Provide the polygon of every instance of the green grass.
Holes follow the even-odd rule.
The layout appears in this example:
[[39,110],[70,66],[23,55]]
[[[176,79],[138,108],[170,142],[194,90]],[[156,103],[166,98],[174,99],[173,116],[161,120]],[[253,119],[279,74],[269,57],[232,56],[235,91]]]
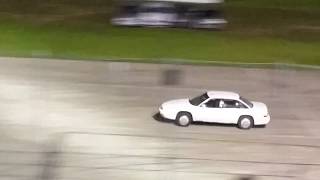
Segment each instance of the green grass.
[[304,1],[298,0],[258,0],[260,1],[254,0],[228,0],[226,1],[229,6],[242,7],[261,8],[286,9],[305,10],[309,11],[310,10],[315,10],[319,9],[320,5],[320,1],[316,0],[302,0]]
[[170,62],[175,62],[179,59],[189,59],[196,63],[204,63],[201,61],[226,61],[268,63],[272,62],[281,63],[315,64],[320,65],[320,31],[319,27],[320,7],[319,1],[315,0],[300,1],[296,0],[261,0],[260,4],[253,0],[230,0],[226,5],[226,15],[230,23],[228,29],[220,32],[174,29],[128,28],[116,28],[108,25],[107,20],[110,16],[112,7],[110,1],[97,0],[93,1],[76,0],[49,0],[45,2],[34,0],[20,0],[21,4],[13,3],[17,0],[0,0],[0,3],[6,1],[5,6],[0,7],[0,55],[5,56],[45,57],[60,58],[91,59],[166,59]]

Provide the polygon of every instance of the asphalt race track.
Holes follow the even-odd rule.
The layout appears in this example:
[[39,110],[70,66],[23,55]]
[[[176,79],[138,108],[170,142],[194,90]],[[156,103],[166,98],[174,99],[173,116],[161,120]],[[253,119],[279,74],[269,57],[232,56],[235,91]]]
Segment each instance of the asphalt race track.
[[[95,180],[113,179],[120,180],[237,180],[241,177],[251,176],[259,180],[320,180],[320,71],[301,69],[286,69],[278,68],[268,69],[175,65],[130,64],[126,63],[32,59],[0,58],[0,179],[16,180],[20,179]],[[206,90],[226,90],[238,92],[249,99],[265,102],[269,107],[272,122],[266,127],[247,130],[240,130],[234,126],[211,124],[194,124],[186,128],[179,127],[169,122],[161,120],[155,115],[161,102],[171,99],[195,96]],[[164,71],[173,69],[180,71],[178,85],[164,85]]]

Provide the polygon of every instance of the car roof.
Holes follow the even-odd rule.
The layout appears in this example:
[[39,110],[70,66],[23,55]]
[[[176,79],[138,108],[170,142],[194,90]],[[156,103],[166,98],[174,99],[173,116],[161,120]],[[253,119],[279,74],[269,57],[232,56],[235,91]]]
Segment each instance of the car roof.
[[241,96],[237,93],[225,91],[208,91],[207,94],[210,98],[215,98],[230,99],[239,99],[240,97]]

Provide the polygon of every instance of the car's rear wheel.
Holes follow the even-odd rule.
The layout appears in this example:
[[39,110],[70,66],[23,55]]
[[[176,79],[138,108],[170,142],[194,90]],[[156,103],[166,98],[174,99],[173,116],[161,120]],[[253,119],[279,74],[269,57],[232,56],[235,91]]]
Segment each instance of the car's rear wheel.
[[249,129],[253,127],[254,123],[254,121],[252,117],[250,116],[241,116],[238,121],[238,127],[241,129]]
[[190,113],[186,112],[179,112],[176,117],[176,124],[180,126],[186,127],[189,126],[192,121],[192,115]]

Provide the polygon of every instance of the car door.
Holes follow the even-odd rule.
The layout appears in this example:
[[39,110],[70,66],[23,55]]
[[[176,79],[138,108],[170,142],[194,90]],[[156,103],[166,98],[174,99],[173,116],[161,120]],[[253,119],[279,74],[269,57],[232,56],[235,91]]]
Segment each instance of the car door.
[[199,113],[201,121],[209,122],[222,123],[223,123],[225,118],[224,119],[225,114],[223,110],[223,108],[219,107],[221,100],[222,99],[210,99],[200,104],[200,111]]
[[240,116],[244,114],[247,108],[244,104],[236,100],[230,99],[223,99],[223,104],[221,108],[222,108],[223,112],[222,121],[226,123],[230,123],[235,124],[237,123]]

